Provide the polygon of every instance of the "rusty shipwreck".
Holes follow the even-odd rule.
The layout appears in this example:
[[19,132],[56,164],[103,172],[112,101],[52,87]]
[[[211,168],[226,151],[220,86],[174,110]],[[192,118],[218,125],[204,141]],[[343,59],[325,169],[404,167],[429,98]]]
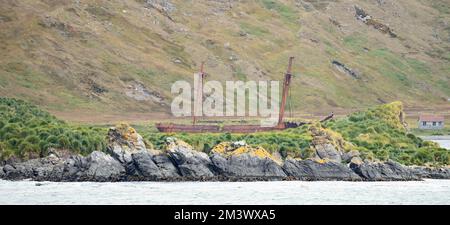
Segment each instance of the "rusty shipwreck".
[[[249,124],[224,125],[214,124],[216,125],[204,124],[198,124],[196,116],[192,116],[192,124],[159,123],[156,123],[156,128],[161,132],[173,133],[174,132],[199,133],[220,133],[224,132],[233,133],[249,133],[258,132],[279,130],[283,130],[289,128],[294,128],[307,123],[305,122],[284,122],[285,111],[288,95],[289,97],[289,88],[291,83],[292,75],[291,73],[292,69],[292,65],[294,57],[290,57],[286,73],[285,73],[282,92],[282,97],[277,125],[270,127],[264,127],[258,124],[253,125]],[[202,64],[200,71],[197,75],[199,76],[199,82],[203,82],[205,75]],[[334,114],[332,114],[321,120],[322,122],[332,118]],[[201,93],[194,93],[199,95],[202,99]]]

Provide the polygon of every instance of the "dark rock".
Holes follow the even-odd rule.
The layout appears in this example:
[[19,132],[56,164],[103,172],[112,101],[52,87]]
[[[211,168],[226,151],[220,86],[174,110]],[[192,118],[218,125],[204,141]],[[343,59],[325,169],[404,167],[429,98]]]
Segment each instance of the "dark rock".
[[26,179],[43,180],[47,179],[53,170],[53,167],[58,164],[62,164],[62,160],[58,157],[52,154],[52,155],[48,156],[44,158],[34,159],[19,163],[5,165],[3,169],[5,174],[5,179],[15,180]]
[[95,151],[86,157],[78,155],[72,156],[65,160],[63,164],[55,165],[49,173],[52,176],[47,176],[46,180],[55,181],[97,181],[101,182],[108,181],[118,181],[122,179],[125,174],[125,169],[121,163],[109,155],[99,151]]
[[354,172],[360,176],[365,180],[372,181],[391,181],[414,180],[419,180],[419,177],[414,174],[412,170],[396,162],[390,160],[382,163],[380,162],[368,162],[360,164],[350,163],[350,167]]
[[144,141],[141,135],[138,134],[135,129],[126,124],[123,123],[109,129],[108,134],[108,142],[107,153],[111,155],[115,159],[119,161],[125,168],[127,174],[133,176],[139,175],[136,170],[132,154],[143,151],[147,151]]
[[130,164],[134,162],[133,161],[131,154],[132,154],[130,150],[125,149],[118,145],[114,145],[112,146],[108,146],[107,149],[107,153],[124,165]]
[[8,164],[4,166],[3,169],[5,175],[3,176],[7,179],[14,180],[21,179],[21,175],[19,171],[16,168],[9,164]]
[[338,61],[334,60],[333,59],[332,63],[337,69],[343,73],[344,73],[356,79],[359,79],[361,76],[359,72],[358,71],[351,68],[350,68],[344,64]]
[[115,147],[111,150],[119,151],[120,150],[131,153],[138,151],[147,150],[143,139],[141,135],[137,133],[135,129],[127,124],[123,123],[115,127],[111,127],[108,132],[108,141],[110,147]]
[[98,151],[94,151],[86,158],[88,165],[87,171],[84,171],[84,175],[89,179],[89,178],[93,181],[117,181],[121,179],[125,173],[125,169],[121,163],[109,155]]
[[107,147],[107,153],[109,154],[115,159],[123,165],[125,169],[127,174],[132,175],[136,174],[136,170],[132,156],[132,152],[136,152],[137,151],[132,151],[127,147],[122,147],[116,144]]
[[194,178],[213,177],[214,175],[211,169],[213,168],[212,162],[206,153],[200,152],[193,150],[191,146],[181,141],[174,138],[167,138],[168,150],[169,156],[175,164],[179,170],[182,176],[190,178]]
[[152,155],[149,152],[145,151],[142,151],[132,154],[132,158],[137,171],[140,175],[147,179],[154,180],[161,178],[162,178],[162,174],[159,169],[157,165],[154,163]]
[[361,180],[361,178],[345,165],[337,162],[331,161],[320,163],[310,159],[304,160],[299,160],[289,159],[285,161],[283,168],[287,175],[295,178],[301,180],[350,180]]
[[323,143],[325,144],[319,144],[314,146],[314,147],[316,151],[316,155],[321,159],[329,159],[337,162],[341,162],[342,160],[341,155],[332,144],[328,143]]
[[3,170],[3,167],[0,167],[0,179],[4,178],[5,174]]
[[84,173],[83,173],[88,167],[89,166],[86,158],[82,156],[78,155],[69,157],[66,161],[65,161],[63,166],[56,166],[54,169],[55,173],[57,171],[62,171],[61,180],[64,181],[75,181],[82,180]]
[[350,163],[353,158],[356,158],[360,156],[360,152],[355,150],[350,150],[352,151],[346,152],[342,155],[342,161],[346,163]]
[[413,174],[421,178],[436,179],[450,179],[450,168],[436,168],[422,167],[417,166],[413,167],[410,167],[411,170]]
[[155,155],[153,156],[153,160],[158,167],[160,171],[163,178],[168,179],[172,178],[176,178],[180,177],[179,171],[178,170],[171,160],[167,155],[159,154],[161,155]]
[[392,29],[388,26],[380,22],[373,18],[361,8],[360,8],[357,6],[355,6],[355,17],[359,20],[366,24],[366,25],[371,26],[376,29],[382,32],[382,33],[386,33],[390,35],[392,38],[396,38],[397,36]]
[[223,157],[219,154],[212,154],[211,160],[218,174],[228,177],[260,177],[281,178],[286,177],[286,175],[280,166],[270,158],[262,158],[245,153],[240,155],[233,155],[228,158]]

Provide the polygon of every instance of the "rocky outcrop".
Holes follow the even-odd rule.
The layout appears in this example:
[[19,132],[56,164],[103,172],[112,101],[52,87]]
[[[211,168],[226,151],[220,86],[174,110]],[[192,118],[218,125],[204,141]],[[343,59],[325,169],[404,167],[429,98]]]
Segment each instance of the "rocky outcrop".
[[129,84],[125,93],[128,97],[132,98],[138,101],[152,101],[161,105],[163,106],[167,105],[164,102],[164,97],[159,93],[155,91],[151,90],[150,90],[143,84],[139,82],[134,81]]
[[127,124],[123,123],[115,127],[111,127],[108,132],[108,142],[107,153],[109,154],[121,163],[125,167],[127,174],[136,175],[135,172],[136,172],[135,163],[133,159],[132,154],[137,153],[143,151],[148,151],[143,140],[142,136],[137,133],[135,129]]
[[0,178],[12,180],[30,179],[40,181],[95,181],[102,182],[125,181],[167,181],[190,180],[200,181],[207,180],[251,181],[260,180],[318,180],[373,181],[418,180],[422,178],[443,179],[450,179],[450,168],[407,167],[393,161],[381,162],[370,162],[362,160],[358,151],[352,150],[352,146],[337,135],[326,129],[319,126],[311,126],[310,131],[313,137],[311,148],[315,151],[313,159],[300,160],[294,159],[288,159],[283,162],[281,158],[275,157],[263,148],[247,145],[245,141],[220,143],[213,148],[209,157],[206,153],[194,150],[192,146],[175,138],[166,138],[166,151],[148,150],[142,138],[134,129],[124,125],[109,129],[108,137],[109,145],[106,152],[95,151],[86,156],[74,155],[70,151],[56,150],[52,149],[47,157],[22,162],[16,161],[9,161],[0,167]]
[[85,157],[78,155],[73,155],[75,156],[70,156],[64,163],[62,167],[61,166],[57,166],[54,171],[62,171],[61,180],[64,181],[80,181],[87,180],[89,179],[84,176],[84,170],[89,167],[87,159]]
[[149,152],[145,151],[142,151],[132,154],[132,157],[137,174],[147,180],[155,180],[163,178],[163,176],[159,168],[155,163],[153,160],[153,157]]
[[176,7],[168,0],[146,0],[146,6],[147,8],[151,8],[156,10],[167,18],[171,20],[172,21],[174,21],[172,17],[171,18],[171,13],[176,10]]
[[421,178],[415,174],[412,170],[396,162],[390,160],[386,162],[376,162],[350,163],[350,168],[357,174],[365,180],[372,181],[395,181],[414,180],[418,180]]
[[344,64],[338,61],[334,60],[333,59],[332,64],[335,68],[341,72],[350,76],[353,78],[358,79],[360,79],[361,75],[360,72],[354,69],[350,68]]
[[159,154],[162,152],[148,150],[141,135],[138,134],[135,129],[126,124],[120,124],[115,127],[110,128],[108,134],[108,145],[107,152],[111,155],[125,167],[127,176],[126,180],[159,180],[174,179],[179,177],[178,170],[166,154]]
[[353,159],[358,160],[360,156],[360,152],[356,150],[353,150],[343,153],[342,158],[342,162],[346,163],[350,163]]
[[361,180],[361,178],[345,165],[337,162],[331,161],[317,161],[309,159],[302,160],[289,159],[285,161],[283,168],[287,175],[295,179],[300,180],[337,180],[354,181]]
[[373,18],[361,8],[357,6],[355,6],[355,14],[356,18],[364,23],[369,26],[371,26],[376,29],[382,32],[382,33],[386,33],[390,35],[391,37],[396,38],[397,36],[392,29],[388,26],[380,22]]
[[214,176],[213,169],[213,165],[210,159],[206,153],[196,151],[188,144],[182,141],[175,138],[170,137],[166,139],[166,146],[167,152],[169,156],[176,165],[182,176],[191,179],[199,179],[210,178]]
[[11,180],[30,179],[41,180],[47,178],[52,172],[55,165],[62,165],[62,161],[56,156],[52,154],[47,157],[38,159],[34,159],[27,161],[19,163],[7,164],[3,168],[4,177]]
[[175,180],[181,177],[177,168],[173,163],[172,161],[167,155],[163,154],[153,155],[153,160],[159,169],[161,174],[163,178],[168,180],[173,179]]
[[66,159],[60,158],[54,155],[53,154],[44,158],[30,160],[22,163],[10,164],[5,165],[3,169],[6,179],[14,180],[27,179],[57,181],[120,181],[125,174],[125,168],[117,161],[109,155],[102,152],[94,151],[88,157],[78,156],[72,156]]
[[88,180],[99,181],[119,181],[125,174],[125,169],[121,163],[116,160],[111,156],[102,152],[94,151],[86,158],[88,166],[84,172],[83,177],[84,175]]
[[316,151],[317,156],[322,159],[329,159],[333,161],[339,162],[343,160],[342,159],[341,155],[335,148],[332,144],[328,143],[321,143],[323,144],[318,144],[314,147]]
[[222,176],[234,178],[238,177],[245,178],[257,178],[280,179],[286,177],[286,175],[280,166],[271,159],[269,158],[262,158],[250,155],[251,154],[246,153],[239,155],[234,155],[226,158],[221,155],[216,153],[212,155],[211,160],[214,166],[216,171]]
[[423,167],[415,166],[410,168],[413,174],[421,178],[436,179],[450,179],[450,168],[446,167],[448,168],[441,167],[443,168],[437,168]]
[[313,124],[309,129],[313,137],[313,139],[311,143],[311,147],[314,151],[314,158],[316,159],[329,160],[337,162],[350,161],[353,156],[359,156],[359,151],[353,150],[353,145],[343,139],[341,135],[331,130],[324,128],[319,124]]
[[119,124],[115,127],[111,127],[108,132],[108,139],[109,145],[110,147],[115,146],[122,148],[126,151],[131,153],[143,150],[146,150],[146,146],[144,141],[141,135],[137,133],[135,129],[127,124],[126,123],[122,123],[120,124]]
[[176,8],[175,7],[171,2],[172,1],[166,0],[146,0],[146,4],[150,7],[157,9],[161,11],[169,13],[173,12]]
[[255,178],[280,179],[286,177],[286,175],[283,171],[280,165],[276,162],[274,157],[262,147],[254,148],[246,144],[245,141],[239,141],[237,142],[224,142],[217,145],[211,150],[212,153],[211,160],[217,173],[222,176],[234,178],[239,177],[250,179]]

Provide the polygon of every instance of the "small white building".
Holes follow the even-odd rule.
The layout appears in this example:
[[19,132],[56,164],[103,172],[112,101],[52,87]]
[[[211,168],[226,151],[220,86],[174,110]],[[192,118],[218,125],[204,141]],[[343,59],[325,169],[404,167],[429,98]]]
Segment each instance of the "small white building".
[[443,129],[445,125],[444,122],[444,116],[432,115],[420,115],[418,121],[418,128],[421,129]]

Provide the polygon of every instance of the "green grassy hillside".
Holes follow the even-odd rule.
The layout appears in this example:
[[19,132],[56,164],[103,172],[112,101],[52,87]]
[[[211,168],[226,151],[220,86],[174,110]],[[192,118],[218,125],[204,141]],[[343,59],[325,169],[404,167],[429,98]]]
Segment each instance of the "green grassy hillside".
[[[133,0],[129,1],[84,0],[74,1],[25,0],[21,1],[5,0],[0,5],[0,95],[28,100],[53,112],[63,112],[66,119],[75,119],[83,115],[101,115],[117,113],[127,117],[132,112],[168,113],[171,100],[170,87],[173,82],[180,79],[191,80],[201,61],[206,61],[206,70],[211,80],[256,80],[281,79],[289,56],[295,56],[292,104],[294,111],[311,113],[361,108],[395,100],[402,100],[408,108],[448,108],[450,95],[450,11],[448,2],[444,0],[354,1],[332,0],[260,0],[238,1]],[[393,30],[396,38],[357,19],[354,6],[360,7],[375,20]],[[356,73],[355,77],[331,63],[337,61]]]

